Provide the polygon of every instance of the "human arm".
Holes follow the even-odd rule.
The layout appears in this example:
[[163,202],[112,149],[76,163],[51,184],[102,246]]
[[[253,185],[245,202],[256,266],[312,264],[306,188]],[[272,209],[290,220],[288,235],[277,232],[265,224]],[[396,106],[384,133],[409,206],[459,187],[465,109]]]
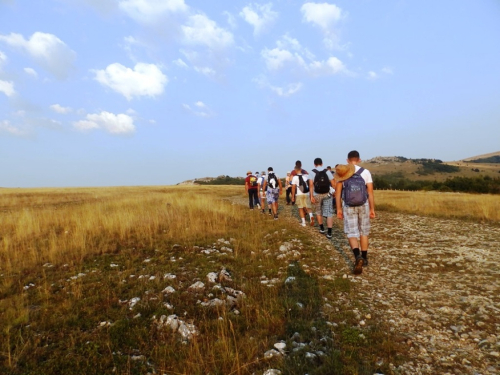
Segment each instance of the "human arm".
[[294,184],[290,185],[292,186],[292,191],[291,198],[292,202],[295,202],[296,190],[297,186]]
[[339,219],[343,219],[342,202],[341,194],[342,192],[343,186],[342,182],[337,182],[335,188],[336,205],[337,213],[337,218]]
[[316,201],[314,197],[314,187],[313,180],[309,178],[308,180],[309,186],[309,191],[311,203],[314,204],[316,203]]
[[370,218],[374,218],[376,217],[375,210],[374,196],[373,183],[369,183],[367,184],[366,185],[367,189],[369,206],[370,212]]

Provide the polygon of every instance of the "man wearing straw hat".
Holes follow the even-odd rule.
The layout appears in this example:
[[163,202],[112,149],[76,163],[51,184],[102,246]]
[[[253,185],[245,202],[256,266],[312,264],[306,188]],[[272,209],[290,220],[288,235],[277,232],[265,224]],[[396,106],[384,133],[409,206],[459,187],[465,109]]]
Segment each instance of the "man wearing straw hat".
[[370,230],[370,219],[375,218],[375,208],[373,190],[373,182],[371,173],[367,170],[358,166],[361,161],[358,151],[352,151],[348,153],[347,165],[338,165],[336,168],[336,196],[337,218],[344,220],[344,231],[348,238],[349,243],[355,257],[354,274],[361,274],[363,266],[368,266],[368,261],[367,255],[369,242],[368,237]]

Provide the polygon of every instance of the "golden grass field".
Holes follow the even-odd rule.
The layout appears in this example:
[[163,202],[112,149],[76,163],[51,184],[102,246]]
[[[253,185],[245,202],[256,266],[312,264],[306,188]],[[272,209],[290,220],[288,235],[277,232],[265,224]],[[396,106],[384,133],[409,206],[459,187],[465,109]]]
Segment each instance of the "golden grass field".
[[[295,277],[303,281],[304,289],[286,293],[286,288],[267,288],[258,281],[261,275],[283,279],[291,272],[274,258],[261,256],[262,249],[274,249],[283,241],[297,238],[303,241],[306,255],[321,263],[328,264],[328,258],[323,259],[314,243],[286,221],[270,221],[225,198],[237,196],[244,201],[244,189],[239,186],[171,186],[55,189],[2,189],[0,197],[0,373],[11,374],[89,374],[93,373],[146,374],[152,365],[133,361],[134,353],[147,353],[156,370],[171,374],[251,374],[266,367],[255,358],[271,347],[274,339],[306,325],[299,315],[290,315],[286,308],[296,293],[310,302],[312,308],[304,310],[310,321],[318,320],[317,309],[323,289],[349,291],[342,279],[332,281],[328,288],[304,273],[296,272]],[[184,292],[170,300],[176,307],[176,312],[194,320],[202,333],[201,338],[186,345],[181,343],[171,334],[160,333],[151,327],[152,316],[169,315],[163,304],[167,300],[159,291],[164,288],[163,273],[172,272],[179,274],[177,288],[185,288],[196,280],[205,280],[205,275],[222,267],[232,269],[234,282],[228,286],[242,288],[247,296],[240,309],[242,315],[234,315],[223,309],[207,312],[196,307],[197,296]],[[379,208],[425,215],[495,222],[500,220],[500,201],[497,196],[418,192],[375,191],[375,200]],[[345,337],[347,351],[332,350],[328,368],[338,368],[339,373],[365,373],[352,370],[359,362],[358,354],[369,349],[352,337]],[[232,256],[201,257],[195,248],[210,248],[220,238],[231,239]],[[384,326],[372,331],[378,350],[391,361],[397,361],[396,350],[385,336]],[[141,304],[139,316],[118,302],[139,294],[145,302]],[[149,284],[137,281],[137,275],[155,276]],[[284,367],[303,369],[304,363],[284,363]],[[101,321],[113,321],[107,329],[96,329]],[[374,364],[366,363],[367,374]],[[338,319],[350,319],[346,313]]]

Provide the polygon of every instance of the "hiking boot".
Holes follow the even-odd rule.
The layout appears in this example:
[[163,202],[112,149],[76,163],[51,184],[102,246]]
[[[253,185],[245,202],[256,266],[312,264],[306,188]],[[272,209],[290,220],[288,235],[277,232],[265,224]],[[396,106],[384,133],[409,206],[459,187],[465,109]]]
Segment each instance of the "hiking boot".
[[355,261],[355,266],[354,264],[353,272],[354,274],[358,275],[362,273],[363,263],[363,258],[361,257],[357,257]]
[[369,266],[368,265],[368,259],[364,258],[363,259],[363,267]]
[[314,217],[310,217],[310,226],[314,226],[315,222],[315,221]]

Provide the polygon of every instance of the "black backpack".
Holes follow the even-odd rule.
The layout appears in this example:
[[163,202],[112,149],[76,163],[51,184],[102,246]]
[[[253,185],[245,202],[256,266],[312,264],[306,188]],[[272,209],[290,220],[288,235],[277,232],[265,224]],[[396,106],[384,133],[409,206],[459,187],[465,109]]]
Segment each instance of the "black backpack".
[[325,194],[329,192],[330,191],[331,183],[327,174],[328,170],[327,169],[321,170],[323,171],[318,171],[315,169],[313,169],[313,172],[315,172],[314,185],[314,192],[320,194]]
[[299,190],[303,193],[308,193],[310,189],[309,188],[309,184],[305,181],[304,180],[302,175],[300,174],[298,175],[297,175],[299,180],[299,184],[298,186]]
[[344,203],[348,206],[359,206],[363,205],[367,201],[368,197],[365,180],[361,176],[361,174],[364,170],[364,168],[360,168],[355,174],[348,179],[343,182],[342,197]]
[[268,174],[267,185],[274,189],[279,187],[278,179],[274,173],[273,172],[269,172]]

